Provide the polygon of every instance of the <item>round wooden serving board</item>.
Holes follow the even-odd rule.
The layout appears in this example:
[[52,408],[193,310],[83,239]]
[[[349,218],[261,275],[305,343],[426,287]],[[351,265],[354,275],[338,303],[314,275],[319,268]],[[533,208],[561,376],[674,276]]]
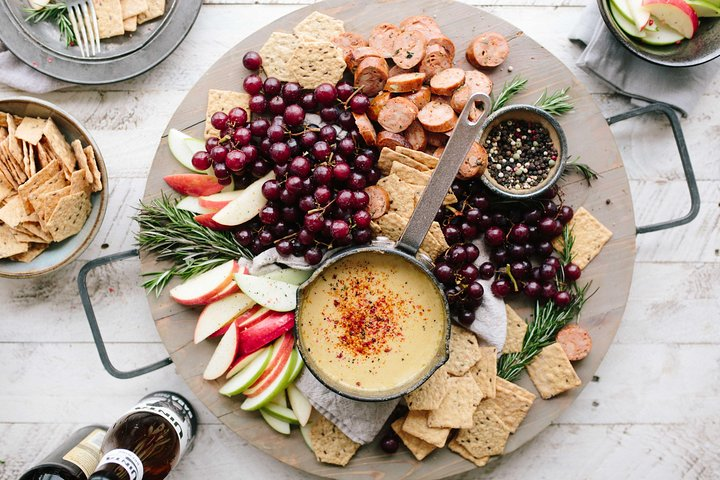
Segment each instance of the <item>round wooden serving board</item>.
[[[559,118],[567,136],[570,154],[583,160],[602,175],[590,188],[577,176],[570,176],[564,186],[566,202],[576,208],[584,206],[613,232],[613,238],[584,272],[581,282],[591,281],[598,290],[582,311],[581,324],[590,330],[594,343],[591,355],[574,366],[584,385],[588,384],[609,347],[621,320],[630,288],[635,254],[635,224],[627,177],[610,129],[587,91],[561,62],[512,25],[479,9],[449,0],[348,1],[328,0],[289,14],[246,38],[220,59],[194,86],[176,112],[168,126],[201,138],[209,88],[241,91],[242,78],[247,74],[240,60],[246,51],[259,49],[273,31],[292,32],[292,27],[312,11],[317,10],[345,21],[346,30],[368,35],[374,25],[383,22],[397,23],[407,16],[425,14],[435,18],[443,30],[457,45],[456,64],[470,69],[463,55],[470,39],[485,31],[498,31],[509,39],[511,50],[506,63],[489,73],[498,92],[506,80],[518,74],[528,79],[528,89],[513,99],[513,103],[533,103],[545,89],[552,91],[569,86],[576,110]],[[376,442],[361,448],[346,468],[317,463],[296,429],[286,437],[270,429],[257,413],[240,411],[240,401],[226,398],[217,393],[222,381],[207,382],[202,379],[202,373],[216,343],[208,340],[196,346],[191,340],[199,311],[175,303],[168,297],[168,287],[160,298],[148,297],[157,328],[178,372],[212,413],[244,439],[281,461],[313,474],[334,478],[371,479],[388,478],[436,479],[454,475],[476,467],[447,449],[440,449],[419,463],[403,446],[395,455],[384,454]],[[518,431],[510,437],[505,453],[510,453],[533,438],[569,407],[580,392],[579,388],[548,401],[538,399]],[[163,180],[164,175],[183,172],[183,168],[172,158],[164,136],[155,157],[146,186],[145,200],[151,200],[168,189]],[[146,255],[142,258],[143,272],[159,271],[154,258]],[[530,305],[521,301],[515,306],[527,318],[530,313]],[[524,375],[518,383],[534,392],[534,387]]]

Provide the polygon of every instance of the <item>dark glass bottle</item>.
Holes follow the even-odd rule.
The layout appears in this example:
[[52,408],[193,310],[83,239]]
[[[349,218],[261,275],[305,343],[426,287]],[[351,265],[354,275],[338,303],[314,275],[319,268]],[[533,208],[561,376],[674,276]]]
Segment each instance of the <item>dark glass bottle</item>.
[[106,426],[87,426],[76,431],[59,446],[38,464],[31,468],[21,476],[19,480],[87,480],[89,475],[94,471],[101,457],[101,446],[107,430]]
[[155,392],[142,399],[135,407],[117,421],[109,430],[102,444],[102,459],[88,480],[161,480],[165,478],[187,450],[195,435],[197,427],[196,415],[190,403],[184,397],[172,392]]

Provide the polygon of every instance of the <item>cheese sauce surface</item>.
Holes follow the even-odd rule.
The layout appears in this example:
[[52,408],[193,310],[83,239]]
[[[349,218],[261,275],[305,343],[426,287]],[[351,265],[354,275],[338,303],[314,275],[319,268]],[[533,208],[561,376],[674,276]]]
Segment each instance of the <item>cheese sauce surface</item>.
[[331,265],[305,289],[299,317],[301,340],[318,374],[331,379],[350,390],[359,391],[377,391],[389,389],[416,379],[436,361],[438,351],[444,348],[445,323],[443,302],[433,283],[421,269],[394,255],[370,252],[345,257]]

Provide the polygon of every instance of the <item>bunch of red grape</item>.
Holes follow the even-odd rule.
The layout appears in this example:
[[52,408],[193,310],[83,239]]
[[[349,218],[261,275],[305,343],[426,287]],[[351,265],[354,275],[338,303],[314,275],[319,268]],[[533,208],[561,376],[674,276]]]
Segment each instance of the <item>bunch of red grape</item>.
[[[444,207],[437,215],[450,248],[436,261],[435,276],[444,284],[456,317],[461,323],[470,324],[475,319],[474,310],[482,300],[482,287],[475,279],[493,280],[491,290],[495,296],[502,297],[521,292],[531,299],[545,299],[554,301],[558,306],[566,306],[573,300],[568,287],[580,277],[581,271],[578,266],[570,262],[563,265],[559,257],[553,255],[554,250],[551,240],[563,233],[563,227],[574,217],[572,208],[555,202],[559,190],[553,188],[539,200],[509,201],[496,198],[478,181],[456,181],[451,188],[459,201],[451,206]],[[468,242],[482,237],[490,252],[490,259],[476,267],[472,264],[477,257],[476,247]]]
[[[369,99],[344,80],[335,85],[324,83],[312,90],[303,90],[299,84],[292,82],[284,83],[273,77],[262,78],[257,72],[244,78],[243,87],[251,96],[249,104],[254,120],[248,122],[248,114],[241,108],[234,108],[227,113],[217,112],[210,119],[220,136],[207,139],[206,151],[197,152],[193,158],[193,165],[202,171],[212,166],[218,181],[230,183],[231,176],[235,177],[236,185],[244,185],[273,171],[276,178],[264,182],[261,192],[268,201],[256,219],[241,226],[234,233],[236,240],[256,254],[274,246],[280,254],[302,256],[311,265],[319,263],[328,248],[367,243],[371,240],[370,215],[367,210],[369,198],[364,189],[378,181],[381,174],[377,167],[378,151],[365,145],[356,127],[353,113],[363,114],[369,106]],[[262,58],[255,52],[248,52],[243,59],[244,67],[256,72],[262,65]],[[314,124],[306,115],[318,112],[323,125]]]

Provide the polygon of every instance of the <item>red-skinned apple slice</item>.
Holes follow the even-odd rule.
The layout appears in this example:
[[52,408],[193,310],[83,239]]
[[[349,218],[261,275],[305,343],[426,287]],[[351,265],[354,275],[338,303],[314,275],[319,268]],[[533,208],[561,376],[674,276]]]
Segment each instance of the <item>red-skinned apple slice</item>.
[[213,216],[215,215],[215,212],[211,212],[204,214],[197,215],[193,218],[197,223],[212,230],[219,231],[226,231],[232,228],[218,223],[213,220]]
[[261,353],[256,357],[241,371],[235,375],[219,389],[219,393],[223,395],[230,396],[236,395],[242,393],[250,385],[255,382],[258,377],[264,372],[271,359],[273,349],[269,346],[259,351]]
[[238,333],[240,352],[244,354],[250,353],[266,345],[290,330],[294,325],[294,313],[290,312],[284,313],[273,312],[273,313],[261,321]]
[[177,302],[184,305],[202,305],[207,303],[211,299],[228,286],[233,279],[233,275],[238,272],[239,266],[236,261],[231,260],[209,271],[189,279],[182,284],[175,287],[170,291],[170,296]]
[[632,19],[635,24],[636,28],[640,31],[644,29],[649,22],[650,18],[650,12],[644,8],[643,4],[643,0],[626,0],[628,8],[632,15]]
[[241,355],[235,359],[233,363],[230,368],[226,374],[226,378],[228,379],[232,377],[248,366],[254,359],[269,347],[266,347],[247,355]]
[[213,214],[217,211],[205,208],[200,206],[198,197],[189,196],[185,196],[174,206],[180,210],[184,210],[192,212],[198,215],[209,214]]
[[215,380],[224,374],[231,366],[236,356],[238,345],[238,337],[236,328],[230,328],[222,338],[218,344],[203,374],[203,378],[207,380]]
[[253,396],[258,394],[274,381],[283,369],[288,361],[293,350],[294,343],[294,339],[291,333],[287,332],[282,337],[278,338],[274,344],[273,355],[265,370],[259,378],[248,388],[243,392],[247,396]]
[[255,305],[255,302],[243,293],[235,293],[220,300],[207,305],[199,315],[194,334],[194,343],[198,344],[223,327],[232,323],[238,317]]
[[643,0],[643,7],[649,11],[654,16],[670,27],[677,31],[686,38],[692,38],[697,29],[699,24],[698,17],[694,9],[682,0]]
[[293,370],[296,363],[299,357],[297,350],[293,349],[289,360],[281,372],[273,382],[255,396],[247,398],[241,405],[241,409],[248,411],[260,409],[269,403],[275,395],[287,387],[289,383],[289,376]]
[[235,199],[242,195],[244,190],[235,190],[230,192],[223,192],[199,198],[199,205],[206,208],[218,211]]
[[188,195],[197,197],[202,196],[206,196],[218,193],[223,190],[224,186],[218,183],[218,180],[214,176],[201,174],[177,174],[164,177],[165,182],[175,191],[183,195]]
[[207,302],[212,303],[220,300],[232,294],[239,292],[240,290],[235,282],[232,282],[225,287],[225,288]]
[[256,305],[250,310],[246,312],[237,319],[236,324],[239,333],[262,321],[275,312],[259,305]]
[[249,186],[236,198],[229,203],[214,215],[213,220],[223,225],[230,226],[240,225],[252,219],[259,214],[260,210],[266,205],[267,201],[262,192],[262,186],[266,181],[274,178],[274,174],[272,171]]

